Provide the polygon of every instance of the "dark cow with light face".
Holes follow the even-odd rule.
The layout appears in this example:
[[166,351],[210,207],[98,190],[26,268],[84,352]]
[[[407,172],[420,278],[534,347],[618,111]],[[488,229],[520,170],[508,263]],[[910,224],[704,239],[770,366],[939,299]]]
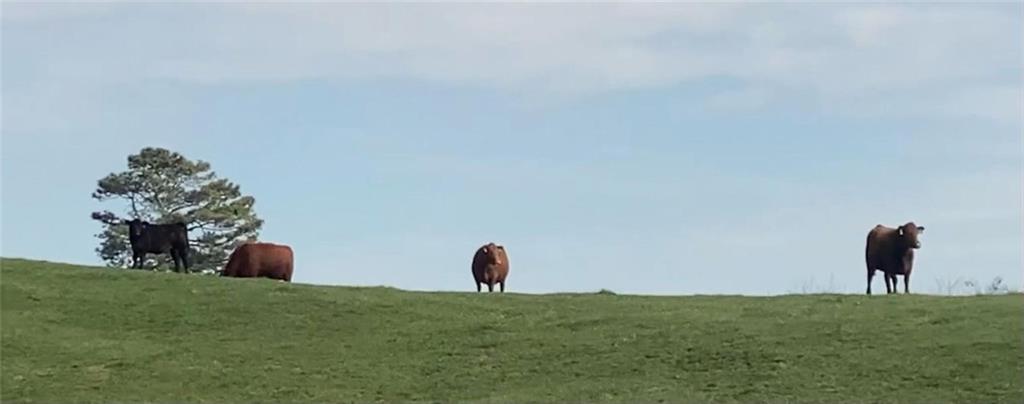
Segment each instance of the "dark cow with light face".
[[509,264],[507,254],[504,247],[493,242],[479,247],[474,256],[471,267],[473,276],[476,283],[477,291],[481,292],[481,284],[487,284],[489,292],[493,292],[493,287],[496,282],[500,285],[500,292],[504,292],[505,286],[505,280],[509,271]]
[[869,233],[867,237],[865,256],[867,271],[867,294],[871,295],[871,282],[876,270],[883,271],[885,278],[887,293],[897,293],[897,280],[896,275],[904,275],[905,293],[909,293],[909,283],[913,265],[914,255],[914,250],[922,247],[918,236],[926,229],[922,226],[918,226],[911,221],[895,229],[879,225],[875,226]]
[[146,253],[163,254],[169,254],[174,261],[176,273],[184,266],[185,272],[189,272],[188,253],[189,247],[187,226],[183,223],[163,224],[153,224],[137,219],[122,222],[129,227],[129,238],[133,254],[133,268],[142,268]]

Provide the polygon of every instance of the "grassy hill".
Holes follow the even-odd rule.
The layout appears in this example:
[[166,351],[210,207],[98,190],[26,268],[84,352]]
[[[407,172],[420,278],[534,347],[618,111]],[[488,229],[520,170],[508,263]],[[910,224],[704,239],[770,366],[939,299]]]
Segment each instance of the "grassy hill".
[[7,402],[372,402],[376,401],[583,402],[729,401],[872,402],[1024,402],[1024,295],[974,297],[805,295],[773,297],[696,296],[692,297],[652,297],[599,294],[538,295],[454,293],[415,293],[386,288],[321,287],[256,280],[98,269],[5,258],[0,264],[1,337],[0,398]]

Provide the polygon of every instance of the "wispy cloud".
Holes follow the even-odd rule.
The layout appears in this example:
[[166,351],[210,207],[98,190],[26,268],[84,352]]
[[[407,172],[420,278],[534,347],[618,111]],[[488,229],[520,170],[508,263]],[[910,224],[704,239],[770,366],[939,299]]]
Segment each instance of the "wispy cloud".
[[[55,20],[68,25],[45,59],[48,74],[84,80],[137,79],[168,79],[209,84],[239,82],[320,79],[335,81],[401,78],[499,90],[536,99],[579,96],[603,92],[658,88],[709,79],[734,78],[746,89],[710,95],[711,105],[755,108],[796,92],[853,112],[881,100],[894,99],[897,107],[884,110],[888,114],[919,113],[968,116],[986,120],[1013,121],[1019,108],[1021,44],[1020,6],[966,7],[953,5],[729,4],[442,4],[242,4],[196,4],[176,6],[141,4],[117,6],[87,4],[63,7],[27,4],[5,5],[5,26],[43,25]],[[167,30],[186,23],[189,30]],[[131,23],[109,24],[108,18]],[[934,88],[946,89],[936,96]]]

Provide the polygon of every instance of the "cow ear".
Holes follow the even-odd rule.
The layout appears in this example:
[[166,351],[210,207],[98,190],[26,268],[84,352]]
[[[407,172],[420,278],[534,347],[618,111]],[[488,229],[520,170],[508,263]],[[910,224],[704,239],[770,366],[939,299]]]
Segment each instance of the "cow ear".
[[918,231],[919,232],[924,232],[925,228],[924,226],[919,226],[917,227]]

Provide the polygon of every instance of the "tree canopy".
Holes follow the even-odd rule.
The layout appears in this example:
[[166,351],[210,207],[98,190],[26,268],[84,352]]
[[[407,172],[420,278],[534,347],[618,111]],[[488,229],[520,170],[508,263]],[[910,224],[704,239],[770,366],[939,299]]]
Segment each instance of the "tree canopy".
[[[242,195],[238,185],[216,175],[208,162],[192,161],[180,154],[166,149],[147,147],[127,158],[128,170],[109,174],[98,181],[97,188],[92,197],[101,202],[116,201],[121,203],[122,215],[106,210],[91,213],[92,218],[102,223],[104,229],[95,236],[101,240],[96,252],[111,267],[128,268],[132,262],[127,227],[122,224],[123,220],[136,218],[155,223],[185,222],[189,230],[191,267],[195,271],[208,273],[222,268],[233,248],[241,241],[256,239],[263,222],[253,211],[255,200],[252,196]],[[168,255],[147,255],[145,268],[167,267],[169,260]]]

